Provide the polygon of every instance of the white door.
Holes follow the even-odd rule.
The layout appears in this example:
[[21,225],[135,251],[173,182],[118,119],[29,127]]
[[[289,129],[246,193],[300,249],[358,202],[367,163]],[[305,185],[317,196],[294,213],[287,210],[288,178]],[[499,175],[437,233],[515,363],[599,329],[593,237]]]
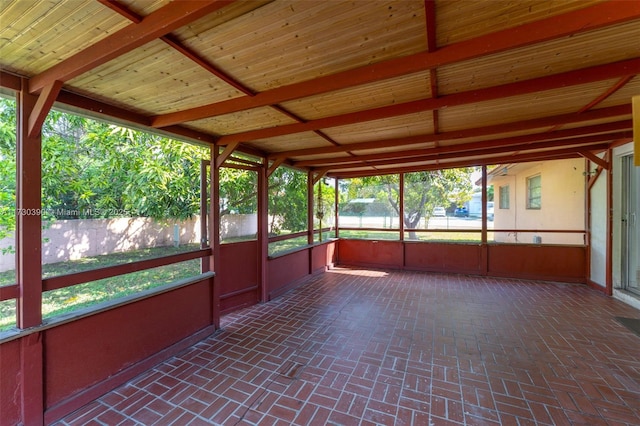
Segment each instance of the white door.
[[629,155],[622,158],[623,165],[622,170],[623,183],[622,214],[622,283],[625,290],[638,294],[640,294],[640,226],[639,222],[640,210],[640,167],[635,167],[633,163],[633,156]]

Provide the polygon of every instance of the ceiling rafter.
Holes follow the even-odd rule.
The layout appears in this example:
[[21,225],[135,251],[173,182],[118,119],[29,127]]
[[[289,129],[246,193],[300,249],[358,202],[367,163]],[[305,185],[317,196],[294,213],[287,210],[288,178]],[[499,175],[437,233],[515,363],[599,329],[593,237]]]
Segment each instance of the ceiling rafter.
[[[508,155],[468,160],[440,161],[430,164],[424,164],[413,166],[409,166],[379,169],[377,171],[377,175],[384,175],[406,173],[418,172],[443,169],[457,168],[506,163],[513,163],[530,161],[551,160],[575,158],[579,156],[574,150],[570,150],[569,153],[557,153],[553,155],[536,153],[516,156]],[[371,172],[367,170],[355,170],[353,171],[344,171],[333,173],[328,173],[327,177],[342,179],[371,176]]]
[[447,95],[437,98],[431,98],[387,106],[335,116],[327,117],[302,123],[297,123],[254,130],[233,134],[221,136],[216,143],[222,145],[240,140],[247,141],[291,134],[375,120],[431,110],[437,108],[457,106],[484,101],[492,100],[588,83],[635,74],[640,70],[640,58],[602,65],[501,85]]
[[496,32],[443,47],[431,52],[423,52],[317,78],[284,86],[258,93],[254,97],[245,96],[181,111],[155,116],[152,121],[154,127],[163,127],[173,124],[216,116],[283,102],[418,72],[449,64],[542,42],[640,18],[640,2],[622,2],[613,8],[605,2],[560,15]]
[[268,157],[286,157],[286,158],[336,153],[346,150],[355,151],[377,149],[392,146],[404,146],[431,142],[479,137],[540,128],[562,124],[576,123],[625,116],[631,114],[631,105],[620,105],[586,112],[581,114],[572,113],[511,123],[500,124],[445,133],[422,135],[349,144],[341,147],[327,147],[311,148],[273,153]]
[[[436,16],[436,11],[435,0],[425,0],[424,3],[426,27],[427,51],[431,53],[437,50]],[[432,98],[437,98],[438,96],[437,69],[432,67],[429,71],[430,91]],[[433,128],[433,134],[439,134],[439,111],[435,108],[432,112]]]
[[174,30],[205,16],[233,2],[235,0],[219,0],[213,2],[197,1],[171,2],[142,19],[139,23],[133,23],[110,35],[37,75],[30,79],[29,92],[34,93],[38,92],[55,81],[65,82],[132,50],[169,33]]
[[[253,97],[256,93],[223,71],[194,51],[186,46],[171,34],[167,34],[160,37],[160,39],[184,56],[190,59],[201,67],[244,94]],[[135,24],[139,24],[144,18],[133,11],[119,1],[115,0],[97,0],[102,4],[120,14],[130,20]]]
[[[436,160],[435,162],[418,165],[379,169],[376,173],[380,175],[389,174],[408,173],[442,169],[443,168],[450,168],[473,167],[483,165],[506,164],[525,162],[555,160],[575,158],[579,158],[581,155],[577,147],[560,150],[545,152],[536,152],[521,154],[508,154],[478,158],[467,160],[459,160],[453,159],[449,161]],[[348,178],[371,176],[371,172],[366,170],[354,170],[352,171],[345,170],[328,173],[328,177],[343,179]],[[594,152],[602,152],[609,148],[610,144],[602,143],[604,144],[593,145],[588,148]],[[627,143],[632,139],[624,137],[621,142]],[[356,168],[367,167],[361,166]]]
[[[637,75],[630,75],[624,76],[619,80],[612,86],[607,90],[595,99],[585,106],[578,110],[578,114],[591,110],[594,107],[619,90],[623,87]],[[558,129],[562,127],[562,125],[556,125],[547,131],[553,131]]]
[[[365,166],[380,166],[407,163],[412,163],[443,160],[457,158],[467,158],[472,155],[496,155],[507,152],[523,152],[535,150],[561,151],[571,146],[577,152],[584,149],[590,145],[605,146],[607,142],[599,135],[575,138],[568,140],[564,143],[559,144],[557,140],[552,141],[533,143],[525,143],[509,146],[500,146],[491,148],[481,149],[481,152],[472,152],[472,150],[462,151],[455,151],[446,153],[434,152],[425,152],[420,155],[392,157],[386,159],[382,159],[367,161],[360,163],[331,165],[330,169],[333,171],[341,169],[347,169]],[[622,137],[629,136],[627,132],[619,132],[611,135],[607,140],[610,141]],[[316,167],[321,167],[321,164]]]
[[[183,44],[173,34],[168,34],[159,38],[184,56],[190,59],[207,71],[214,75],[237,90],[251,97],[255,96],[256,92],[234,78]],[[101,3],[137,24],[143,21],[143,17],[137,14],[118,1],[114,0],[97,0]],[[298,122],[304,122],[303,119],[279,105],[271,105],[270,107],[275,110]],[[315,133],[332,144],[338,146],[339,144],[327,135],[318,130]]]
[[338,164],[359,162],[371,160],[400,158],[431,154],[438,155],[448,155],[453,153],[492,149],[526,149],[536,143],[552,142],[557,146],[562,146],[576,144],[576,140],[571,138],[578,138],[586,136],[594,137],[600,141],[607,139],[611,140],[610,133],[620,135],[621,131],[631,132],[632,120],[626,120],[617,122],[572,129],[495,139],[484,141],[426,148],[364,155],[360,155],[354,158],[344,157],[301,161],[293,162],[294,167],[317,167],[332,164]]

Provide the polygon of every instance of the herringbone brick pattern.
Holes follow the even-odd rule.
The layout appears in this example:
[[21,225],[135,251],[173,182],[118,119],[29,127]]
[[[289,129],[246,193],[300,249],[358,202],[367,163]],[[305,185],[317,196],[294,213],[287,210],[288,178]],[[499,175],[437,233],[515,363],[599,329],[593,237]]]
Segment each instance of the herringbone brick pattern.
[[223,317],[223,330],[65,418],[60,424],[163,425],[466,425],[640,425],[640,338],[614,320],[615,316],[640,318],[640,311],[583,286],[453,275],[339,268],[313,278],[308,283],[275,300]]

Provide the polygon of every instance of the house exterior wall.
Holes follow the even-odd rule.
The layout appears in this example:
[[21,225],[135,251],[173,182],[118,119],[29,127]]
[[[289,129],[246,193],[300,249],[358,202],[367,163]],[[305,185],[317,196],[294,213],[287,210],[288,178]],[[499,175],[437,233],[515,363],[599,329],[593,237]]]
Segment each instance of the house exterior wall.
[[589,220],[590,240],[589,244],[590,246],[590,271],[589,278],[591,282],[603,288],[606,287],[606,268],[607,246],[607,195],[608,177],[607,173],[601,173],[590,189],[590,195],[591,199]]
[[[522,164],[509,168],[506,175],[490,176],[489,184],[494,186],[495,214],[494,229],[553,230],[585,230],[585,178],[584,173],[585,159],[561,160]],[[495,242],[514,243],[533,243],[539,241],[533,237],[540,237],[543,244],[585,244],[583,234],[539,232],[495,232],[494,236]],[[527,179],[537,175],[541,175],[541,209],[527,209]],[[499,187],[509,185],[510,202],[508,209],[500,209]]]

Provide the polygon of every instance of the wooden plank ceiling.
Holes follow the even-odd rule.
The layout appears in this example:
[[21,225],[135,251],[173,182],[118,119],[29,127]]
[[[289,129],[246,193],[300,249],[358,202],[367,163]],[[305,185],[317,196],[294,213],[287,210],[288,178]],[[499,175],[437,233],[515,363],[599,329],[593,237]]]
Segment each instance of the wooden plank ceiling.
[[22,81],[28,82],[28,89],[65,108],[177,136],[259,155],[273,162],[345,177],[463,165],[491,164],[582,156],[593,159],[593,154],[631,139],[631,97],[640,93],[640,1],[549,0],[487,1],[463,0],[340,1],[308,0],[193,1],[75,0],[41,1],[4,0],[0,4],[0,85],[4,91],[19,90]]

